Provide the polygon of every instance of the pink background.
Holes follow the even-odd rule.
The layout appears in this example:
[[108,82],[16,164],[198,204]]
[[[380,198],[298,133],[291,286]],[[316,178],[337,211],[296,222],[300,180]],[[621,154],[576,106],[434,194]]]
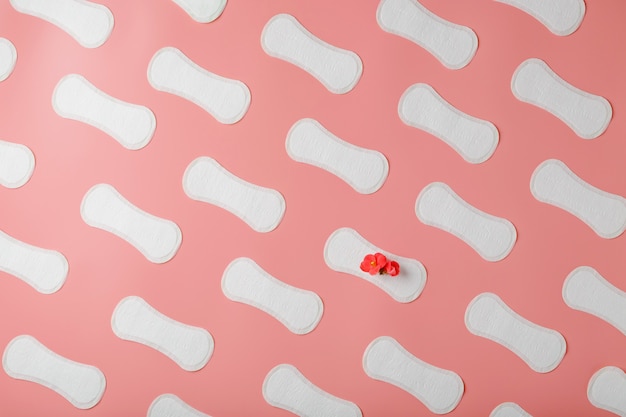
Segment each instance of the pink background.
[[[591,265],[616,286],[626,290],[625,236],[605,241],[571,214],[533,199],[529,187],[531,172],[546,159],[559,158],[584,180],[606,191],[626,196],[626,118],[625,2],[621,0],[589,0],[582,26],[570,36],[560,38],[519,9],[491,0],[421,0],[424,6],[444,19],[473,28],[480,40],[476,56],[466,68],[450,71],[424,49],[407,40],[383,31],[376,22],[377,1],[337,0],[300,1],[282,0],[229,1],[222,15],[212,23],[198,24],[171,0],[101,0],[114,14],[115,26],[109,40],[99,48],[87,49],[49,22],[19,13],[5,0],[0,3],[0,35],[14,43],[19,57],[13,74],[0,84],[0,139],[26,145],[35,153],[36,167],[30,182],[18,189],[0,188],[0,229],[19,240],[63,253],[71,265],[66,282],[59,292],[45,296],[9,274],[0,272],[0,349],[19,334],[30,334],[62,356],[100,368],[108,382],[101,402],[89,411],[78,410],[53,390],[0,373],[0,409],[5,416],[144,416],[151,402],[162,393],[174,393],[191,406],[211,416],[287,416],[292,414],[266,404],[260,388],[269,370],[281,363],[293,364],[316,386],[358,405],[366,417],[433,415],[422,403],[403,390],[368,377],[361,366],[366,345],[381,335],[392,336],[418,358],[461,375],[466,392],[451,416],[486,416],[500,403],[513,400],[534,416],[574,415],[611,416],[589,404],[586,394],[588,380],[599,368],[610,365],[626,369],[626,337],[597,317],[568,308],[560,295],[565,278],[576,266]],[[50,103],[56,82],[69,73],[79,73],[110,96],[149,107],[157,117],[157,129],[148,147],[132,152],[95,127],[57,116]],[[493,342],[470,334],[463,321],[467,305],[479,292],[496,292],[513,310],[533,322],[560,331],[567,341],[567,352],[558,369],[544,375],[534,372],[512,352]],[[332,94],[307,72],[264,53],[259,40],[265,23],[277,13],[291,13],[313,34],[333,45],[356,52],[363,60],[363,75],[356,87],[345,95]],[[420,260],[429,272],[425,289],[416,301],[402,305],[368,282],[330,269],[323,260],[323,247],[331,232],[341,227],[353,227],[369,241],[390,252]],[[583,140],[555,116],[514,98],[509,83],[519,63],[531,57],[543,59],[561,77],[578,88],[609,99],[614,116],[605,134],[594,140]],[[226,126],[189,101],[151,88],[147,78],[148,63],[158,49],[175,46],[200,66],[222,76],[243,81],[251,90],[251,105],[244,119]],[[96,183],[109,183],[138,208],[178,223],[184,238],[178,254],[166,264],[153,264],[121,238],[84,224],[78,208],[87,190]],[[285,150],[286,134],[297,119],[314,118],[337,136],[356,145],[381,151],[390,163],[389,179],[377,193],[363,196],[327,171],[291,160]],[[298,337],[266,313],[226,298],[219,287],[223,271],[233,258],[248,256],[275,277],[291,285],[316,292],[324,302],[324,316],[314,332]],[[423,187],[434,181],[447,182],[463,199],[484,211],[511,220],[519,238],[509,257],[490,264],[457,237],[421,223],[414,214],[415,199]],[[440,139],[402,123],[396,111],[401,94],[414,83],[427,83],[458,109],[496,124],[501,140],[492,158],[479,165],[470,165]],[[182,176],[189,162],[200,156],[209,156],[246,181],[278,190],[287,200],[283,222],[271,233],[257,233],[234,215],[216,206],[191,200],[182,191]],[[111,330],[110,317],[119,300],[130,295],[139,295],[159,311],[181,322],[208,329],[216,341],[213,357],[201,371],[187,372],[157,350],[118,338]]]

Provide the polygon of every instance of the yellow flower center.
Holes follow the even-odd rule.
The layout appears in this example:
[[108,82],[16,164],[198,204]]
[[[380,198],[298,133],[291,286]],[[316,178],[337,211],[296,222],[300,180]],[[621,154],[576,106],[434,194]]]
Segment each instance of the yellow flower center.
[[376,266],[376,261],[374,260],[370,262],[371,267],[372,266]]

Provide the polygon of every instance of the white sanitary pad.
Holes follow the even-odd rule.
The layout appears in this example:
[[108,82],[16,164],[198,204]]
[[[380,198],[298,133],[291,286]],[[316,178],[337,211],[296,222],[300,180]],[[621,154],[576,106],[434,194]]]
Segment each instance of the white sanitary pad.
[[[370,243],[353,229],[349,228],[340,228],[331,234],[325,245],[324,252],[324,258],[327,265],[333,270],[350,274],[374,284],[385,292],[398,302],[407,303],[416,299],[421,293],[426,283],[427,273],[422,263],[414,259],[402,257],[386,252]],[[397,261],[400,267],[400,272],[397,276],[379,275],[372,275],[360,269],[360,265],[367,254],[373,254],[378,252],[383,254],[390,260]]]
[[531,177],[530,188],[533,195],[537,200],[560,208],[572,214],[588,225],[600,236],[606,239],[614,238],[622,234],[626,228],[626,199],[620,196],[603,191],[587,183],[571,171],[562,161],[551,159],[542,163],[536,168]]
[[407,125],[421,129],[439,138],[455,150],[467,161],[471,163],[481,163],[491,157],[499,143],[499,133],[497,129],[491,122],[479,119],[464,113],[454,107],[447,102],[430,86],[426,84],[414,84],[405,91],[400,100],[398,110],[401,120]]
[[302,417],[362,417],[361,411],[356,404],[334,396],[314,385],[292,365],[282,364],[272,369],[265,378],[262,390],[265,400],[272,406],[284,409]]
[[0,185],[9,188],[18,188],[24,185],[32,176],[35,166],[35,159],[31,150],[24,145],[0,140]]
[[465,318],[466,327],[471,333],[491,340],[507,348],[521,358],[536,372],[545,373],[552,371],[559,365],[566,352],[566,342],[562,335],[557,331],[540,326],[525,319],[508,307],[497,295],[490,293],[482,293],[470,302],[466,311]]
[[221,287],[224,293],[231,300],[244,303],[255,307],[269,314],[283,324],[292,332],[296,334],[305,334],[311,332],[317,325],[321,319],[323,312],[323,304],[321,299],[316,293],[291,286],[275,278],[261,268],[256,262],[248,258],[237,258],[229,264],[223,274]]
[[183,187],[186,194],[192,199],[216,205],[234,214],[244,221],[254,230],[260,232],[268,232],[274,230],[282,220],[285,210],[285,201],[283,197],[278,191],[253,184],[242,179],[229,172],[213,159],[208,157],[199,157],[190,163],[183,176]]
[[125,199],[115,188],[107,184],[99,184],[92,187],[84,196],[81,206],[81,216],[88,225],[107,231],[121,238],[129,243],[142,253],[150,261],[156,263],[163,263],[168,261],[175,255],[179,248],[182,240],[182,234],[179,227],[172,221],[157,217],[138,208]]
[[210,417],[210,416],[191,407],[174,394],[163,394],[156,398],[151,404],[148,410],[147,417]]
[[416,200],[415,212],[420,221],[428,225],[434,226],[450,233],[464,241],[486,260],[494,262],[504,259],[511,251],[517,239],[517,231],[511,222],[505,219],[488,214],[472,206],[459,197],[450,187],[443,183],[436,182],[430,184],[423,189]]
[[134,150],[145,147],[150,141],[156,127],[156,119],[151,110],[144,106],[128,103],[110,96],[98,89],[81,75],[75,74],[69,74],[60,80],[53,93],[53,108],[62,117],[83,122],[98,128],[112,137],[126,148]]
[[243,82],[223,77],[208,71],[192,61],[179,50],[172,47],[166,47],[158,50],[150,62],[148,70],[148,79],[151,85],[157,90],[167,92],[181,97],[199,106],[212,115],[215,119],[224,124],[234,124],[243,118],[249,107],[251,99],[250,90]]
[[78,43],[87,48],[95,48],[100,46],[110,37],[114,24],[114,19],[110,10],[101,4],[83,0],[10,0],[11,4],[17,11],[43,19],[63,30],[75,39]]
[[[80,409],[88,409],[94,407],[101,399],[104,393],[106,382],[104,374],[96,367],[76,362],[63,357],[49,349],[32,336],[22,335],[15,338],[7,345],[2,359],[3,367],[6,373],[13,378],[34,382],[51,389],[64,397],[74,406]],[[33,396],[32,400],[37,401]]]
[[557,75],[543,60],[532,58],[523,62],[516,70],[512,78],[511,88],[514,95],[520,100],[534,105],[554,115],[565,123],[580,137],[586,139],[593,139],[601,135],[607,128],[612,117],[612,108],[609,102],[603,97],[585,92],[571,85]]
[[491,412],[489,417],[533,417],[524,410],[517,404],[511,402],[507,402],[499,405]]
[[513,6],[527,13],[543,24],[553,33],[560,36],[565,36],[569,35],[578,29],[584,17],[586,8],[583,0],[561,0],[557,1],[535,0],[495,0]]
[[421,360],[410,353],[393,338],[386,336],[382,336],[370,343],[365,352],[363,359],[363,367],[367,375],[374,379],[383,381],[396,386],[408,392],[422,402],[432,412],[438,414],[447,414],[457,407],[464,393],[464,384],[460,376],[454,372],[436,367]]
[[387,32],[400,36],[409,40],[424,48],[434,56],[446,67],[452,69],[459,69],[465,67],[472,59],[478,47],[478,39],[475,33],[470,28],[447,21],[429,11],[416,0],[380,0],[377,12],[377,20],[380,27]]
[[208,23],[218,18],[222,13],[227,3],[227,0],[172,0],[196,21],[200,23]]
[[336,47],[318,38],[303,27],[293,16],[286,14],[279,14],[270,19],[263,29],[261,40],[262,47],[267,54],[290,63],[304,70],[321,82],[330,92],[337,94],[347,93],[355,87],[362,75],[362,62],[358,55],[354,52]]
[[370,194],[381,188],[387,177],[389,168],[387,158],[380,152],[359,147],[340,139],[326,129],[317,121],[313,119],[301,119],[293,125],[287,136],[286,143],[286,149],[288,154],[293,160],[319,167],[335,175],[343,180],[359,193]]
[[577,268],[569,274],[564,283],[562,294],[564,300],[568,306],[574,309],[586,312],[604,320],[626,335],[626,292],[619,289],[610,283],[593,268],[586,266],[582,266]]
[[17,59],[17,52],[12,42],[5,38],[0,38],[0,81],[2,81],[9,77],[14,69]]
[[140,297],[134,296],[129,296],[120,301],[114,311],[111,321],[111,325],[114,332],[119,338],[143,344],[152,348],[162,353],[174,361],[183,369],[187,371],[196,371],[204,367],[208,362],[213,353],[214,345],[213,337],[207,330],[176,321],[156,310]]
[[10,274],[22,280],[40,292],[46,294],[54,293],[60,289],[64,283],[68,273],[69,267],[67,259],[60,253],[56,251],[33,246],[20,241],[0,231],[0,270]]
[[607,366],[596,372],[589,381],[587,392],[588,400],[596,407],[609,411],[622,417],[626,417],[626,374],[619,368],[612,366]]

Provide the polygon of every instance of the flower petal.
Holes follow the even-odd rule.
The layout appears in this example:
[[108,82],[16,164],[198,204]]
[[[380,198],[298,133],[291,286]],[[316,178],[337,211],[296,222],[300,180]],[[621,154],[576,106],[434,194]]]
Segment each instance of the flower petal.
[[391,276],[396,276],[399,274],[400,270],[399,264],[395,261],[390,261],[385,265],[385,269],[387,273]]
[[377,253],[374,255],[376,260],[376,264],[380,266],[380,268],[385,267],[383,266],[387,263],[387,259],[386,256],[380,253]]

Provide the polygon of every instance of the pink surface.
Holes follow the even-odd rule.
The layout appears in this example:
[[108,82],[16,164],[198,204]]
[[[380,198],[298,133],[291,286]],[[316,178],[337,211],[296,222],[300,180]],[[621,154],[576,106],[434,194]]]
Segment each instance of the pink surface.
[[[0,373],[1,412],[4,416],[100,416],[145,415],[151,402],[162,393],[173,393],[195,408],[212,416],[288,416],[288,412],[267,405],[260,390],[266,374],[279,363],[291,363],[320,388],[359,405],[365,417],[431,415],[426,407],[406,392],[366,376],[361,363],[366,345],[379,336],[390,335],[421,360],[458,373],[465,383],[465,395],[451,416],[487,416],[500,402],[515,401],[532,415],[611,415],[590,405],[585,393],[590,376],[604,365],[626,368],[626,337],[594,316],[570,309],[560,297],[565,277],[579,265],[591,265],[618,288],[626,289],[625,236],[605,241],[574,216],[533,199],[528,185],[535,166],[549,158],[559,158],[586,181],[614,194],[626,195],[626,118],[626,56],[623,52],[625,3],[619,0],[588,0],[584,22],[574,34],[559,38],[521,10],[490,0],[422,0],[422,4],[443,18],[473,28],[480,42],[472,63],[460,70],[448,70],[425,50],[403,38],[384,32],[376,22],[377,1],[229,1],[221,17],[209,24],[196,23],[171,0],[101,0],[115,16],[115,28],[105,45],[88,50],[52,24],[17,12],[7,0],[0,4],[0,35],[14,43],[19,57],[14,71],[0,86],[0,139],[27,145],[35,153],[36,167],[30,182],[18,189],[0,188],[0,230],[20,240],[64,253],[71,268],[65,284],[56,294],[44,295],[9,274],[0,272],[0,349],[18,334],[31,334],[56,353],[101,368],[108,381],[103,400],[90,411],[79,410],[50,389]],[[59,117],[51,106],[52,91],[59,80],[68,73],[79,73],[110,96],[149,107],[158,119],[155,135],[146,148],[131,152],[104,133],[88,125]],[[595,140],[583,140],[553,115],[514,98],[509,86],[516,66],[531,56],[545,60],[555,72],[577,87],[610,100],[614,117],[605,133]],[[265,23],[277,13],[292,13],[311,33],[336,46],[357,52],[363,62],[363,75],[355,89],[344,95],[334,95],[303,70],[265,54],[259,40]],[[251,89],[251,105],[243,120],[233,125],[222,125],[199,107],[179,97],[152,89],[147,79],[148,62],[164,46],[175,46],[199,65],[222,76],[243,81]],[[340,227],[353,227],[370,242],[390,252],[420,260],[429,272],[425,289],[416,301],[402,305],[368,282],[330,270],[322,259],[327,236]],[[178,254],[166,264],[154,265],[123,239],[84,224],[79,211],[81,200],[92,184],[111,183],[130,201],[147,212],[177,222],[184,238]],[[495,292],[516,312],[535,323],[560,331],[569,345],[561,365],[547,375],[534,372],[507,348],[469,333],[464,324],[465,308],[478,293]],[[466,113],[495,123],[501,140],[491,160],[472,166],[436,137],[403,124],[397,114],[398,99],[410,84],[428,83],[449,102]],[[421,223],[414,214],[415,198],[432,181],[444,181],[468,202],[487,212],[510,220],[518,231],[518,241],[509,257],[491,264],[454,236]],[[314,332],[298,337],[264,312],[227,299],[219,287],[223,271],[233,258],[250,257],[269,273],[291,285],[317,292],[324,302],[324,316]],[[383,152],[389,161],[389,176],[382,189],[371,195],[361,195],[329,172],[290,160],[285,150],[285,138],[294,121],[313,117],[337,136],[356,145]],[[224,209],[189,199],[182,190],[182,176],[187,165],[198,156],[210,156],[242,179],[280,191],[287,203],[283,222],[271,233],[258,233]],[[118,302],[128,295],[139,295],[156,309],[179,321],[209,330],[216,341],[213,357],[201,371],[187,372],[156,350],[117,338],[110,328],[111,313]]]

